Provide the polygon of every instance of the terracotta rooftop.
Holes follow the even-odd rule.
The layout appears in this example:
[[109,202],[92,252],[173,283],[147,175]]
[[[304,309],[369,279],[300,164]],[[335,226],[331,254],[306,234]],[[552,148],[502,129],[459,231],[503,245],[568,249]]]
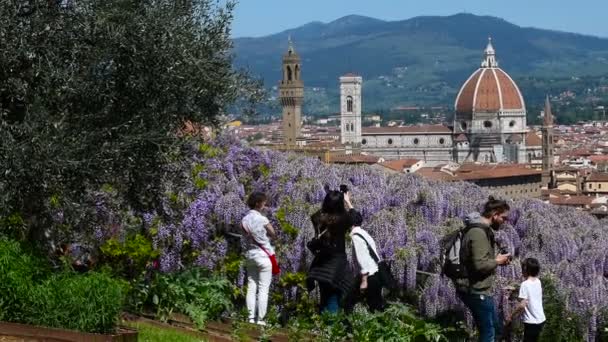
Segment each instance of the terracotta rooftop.
[[594,182],[608,182],[608,173],[598,172],[593,172],[587,179],[587,181]]
[[581,195],[575,196],[571,196],[565,195],[567,196],[551,197],[549,200],[551,204],[559,205],[580,206],[591,206],[594,199],[594,197]]
[[388,134],[426,134],[430,133],[443,134],[448,134],[452,132],[447,126],[441,125],[418,125],[416,126],[410,126],[388,127],[366,127],[362,128],[362,134],[365,135]]
[[569,195],[576,195],[575,191],[564,190],[556,189],[542,189],[540,194],[544,197],[552,196],[553,197],[557,197],[568,194]]
[[589,156],[589,160],[594,163],[601,162],[608,162],[608,155],[591,155],[593,156]]
[[405,168],[409,168],[416,164],[417,163],[421,161],[417,159],[401,159],[399,160],[392,160],[380,163],[380,165],[381,165],[387,168],[395,171],[402,172]]
[[441,166],[421,168],[416,173],[424,177],[435,180],[454,181],[473,181],[487,179],[493,179],[524,176],[535,175],[541,175],[542,171],[521,166],[507,164],[499,165],[465,164],[455,171],[453,176],[447,172],[441,171]]
[[356,154],[350,154],[346,155],[334,155],[329,157],[329,163],[348,164],[374,164],[378,163],[381,159],[380,157],[368,155]]
[[529,131],[526,135],[526,139],[525,137],[526,142],[526,146],[542,146],[542,139],[533,131]]

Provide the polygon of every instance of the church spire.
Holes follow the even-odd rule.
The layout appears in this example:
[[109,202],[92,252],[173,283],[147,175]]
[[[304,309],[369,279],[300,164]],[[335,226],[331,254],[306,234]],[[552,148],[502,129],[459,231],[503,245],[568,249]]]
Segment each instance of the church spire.
[[550,188],[554,187],[553,161],[554,163],[553,150],[553,117],[549,97],[547,94],[545,102],[543,124],[542,129],[542,172],[543,184]]
[[288,55],[290,55],[295,54],[295,50],[292,39],[291,40],[291,36],[289,33],[288,38]]
[[549,96],[547,95],[545,100],[544,113],[543,122],[544,126],[552,126],[553,124],[553,117],[551,109],[551,105],[550,103]]
[[493,68],[498,67],[498,63],[496,59],[496,55],[495,50],[492,44],[492,38],[488,36],[488,43],[484,51],[484,57],[481,63],[481,67],[484,68]]

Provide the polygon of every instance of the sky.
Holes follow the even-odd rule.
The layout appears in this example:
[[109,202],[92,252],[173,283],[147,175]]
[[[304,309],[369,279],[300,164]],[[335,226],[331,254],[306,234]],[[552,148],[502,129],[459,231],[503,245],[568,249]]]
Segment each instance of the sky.
[[433,0],[266,0],[238,0],[232,31],[232,37],[257,37],[275,33],[314,21],[329,22],[349,14],[358,14],[385,20],[403,20],[422,15],[449,15],[465,12],[480,15],[489,15],[499,17],[517,25],[594,35],[608,38],[608,0]]

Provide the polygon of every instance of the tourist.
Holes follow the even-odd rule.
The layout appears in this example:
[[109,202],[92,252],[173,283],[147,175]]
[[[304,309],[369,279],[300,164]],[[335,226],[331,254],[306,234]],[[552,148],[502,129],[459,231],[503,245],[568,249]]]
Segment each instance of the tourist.
[[380,259],[375,242],[368,232],[361,228],[362,218],[359,214],[355,219],[354,225],[350,234],[352,241],[355,257],[360,270],[359,281],[359,289],[361,297],[364,298],[370,311],[375,312],[384,310],[384,300],[382,296],[382,291],[383,285],[379,270],[379,263]]
[[345,186],[341,186],[341,191],[329,191],[324,199],[321,210],[312,215],[311,219],[315,230],[315,238],[307,245],[314,255],[308,274],[307,281],[309,290],[314,289],[315,282],[319,286],[320,294],[320,307],[321,311],[336,313],[340,307],[344,307],[344,300],[351,292],[354,282],[354,277],[349,266],[345,249],[345,241],[346,235],[352,227],[356,217],[361,215],[352,207],[348,190]]
[[246,302],[248,310],[248,318],[250,323],[256,323],[259,325],[266,325],[264,319],[266,315],[269,295],[269,290],[272,278],[272,270],[273,266],[270,256],[274,256],[274,249],[270,242],[269,237],[274,237],[275,233],[270,221],[261,213],[266,205],[267,199],[266,194],[259,192],[254,192],[249,197],[247,201],[250,210],[242,220],[242,227],[245,232],[246,250],[246,266],[248,282],[246,298]]
[[538,341],[546,318],[544,313],[542,299],[542,284],[538,277],[540,270],[540,265],[538,260],[533,258],[526,258],[522,264],[522,272],[526,280],[521,284],[518,297],[521,300],[514,310],[510,317],[507,317],[508,324],[521,313],[523,312],[522,320],[524,324],[524,342],[533,342]]
[[496,199],[491,196],[484,207],[483,213],[470,216],[467,221],[466,233],[464,235],[461,250],[461,256],[468,277],[457,280],[456,285],[459,297],[471,311],[479,333],[479,342],[491,342],[498,340],[502,332],[502,323],[499,319],[492,293],[494,282],[496,266],[509,264],[511,256],[507,253],[496,255],[494,232],[500,228],[507,218],[509,206],[505,201]]

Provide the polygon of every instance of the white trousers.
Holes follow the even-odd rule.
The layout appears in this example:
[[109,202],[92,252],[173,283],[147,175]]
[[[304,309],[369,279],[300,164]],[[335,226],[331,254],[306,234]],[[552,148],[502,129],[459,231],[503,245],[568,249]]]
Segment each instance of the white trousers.
[[248,280],[248,285],[246,297],[246,302],[249,315],[249,320],[256,320],[256,308],[257,310],[257,321],[263,321],[266,315],[269,295],[269,290],[272,278],[272,265],[270,259],[267,255],[261,255],[246,259],[246,265]]

